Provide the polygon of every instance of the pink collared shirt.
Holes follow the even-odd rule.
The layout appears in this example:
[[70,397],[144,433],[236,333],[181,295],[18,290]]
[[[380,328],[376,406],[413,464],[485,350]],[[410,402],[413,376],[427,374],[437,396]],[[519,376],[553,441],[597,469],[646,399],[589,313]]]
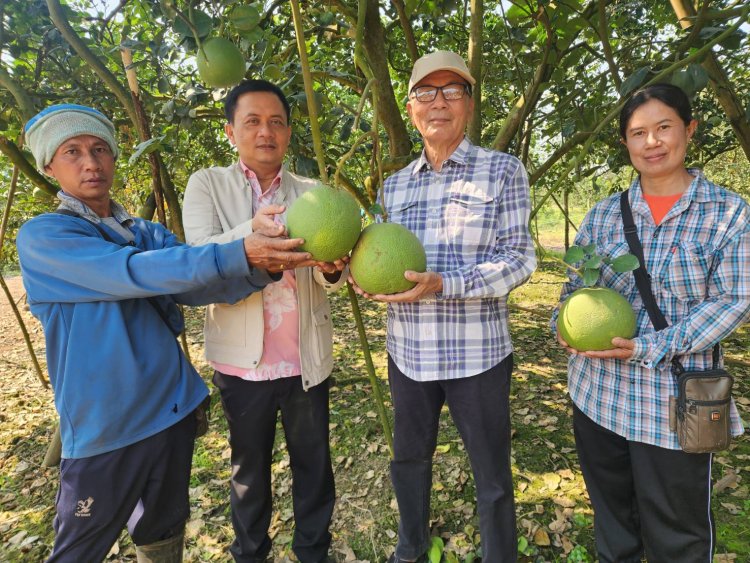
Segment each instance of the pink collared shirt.
[[[301,365],[299,351],[299,315],[298,311],[296,279],[294,270],[284,272],[281,280],[266,286],[262,291],[264,320],[263,353],[260,363],[254,368],[246,368],[210,361],[210,365],[219,372],[251,381],[265,381],[301,375]],[[263,193],[256,174],[240,160],[239,164],[245,175],[253,195],[253,208],[255,212],[273,203],[281,183],[281,168],[267,191]],[[275,217],[276,222],[281,223],[280,216]]]

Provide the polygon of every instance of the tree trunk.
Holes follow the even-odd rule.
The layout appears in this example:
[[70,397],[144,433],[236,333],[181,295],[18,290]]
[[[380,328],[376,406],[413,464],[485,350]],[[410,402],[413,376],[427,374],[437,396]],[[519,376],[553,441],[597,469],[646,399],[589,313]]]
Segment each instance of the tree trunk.
[[363,44],[364,51],[375,79],[374,92],[377,97],[381,120],[389,139],[390,158],[410,155],[411,144],[406,126],[401,116],[401,109],[396,101],[390,77],[390,72],[385,50],[385,32],[380,17],[378,0],[366,0],[366,23],[364,27]]
[[[730,124],[746,156],[750,161],[750,123],[740,100],[736,94],[733,86],[724,70],[721,66],[714,52],[710,51],[705,58],[702,65],[709,75],[709,82],[728,118]],[[681,25],[685,29],[689,29],[693,23],[691,18],[695,17],[697,13],[692,3],[688,0],[669,0]]]
[[469,50],[468,54],[470,71],[476,82],[473,91],[474,109],[468,125],[468,136],[473,143],[479,145],[481,141],[482,124],[481,115],[482,110],[481,97],[483,46],[483,17],[484,13],[483,0],[471,0],[471,18],[470,27]]

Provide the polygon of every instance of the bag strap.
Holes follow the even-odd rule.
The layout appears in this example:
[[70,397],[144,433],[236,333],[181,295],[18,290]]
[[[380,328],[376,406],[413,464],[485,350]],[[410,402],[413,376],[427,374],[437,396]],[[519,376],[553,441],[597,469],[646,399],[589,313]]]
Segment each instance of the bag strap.
[[[157,298],[152,296],[144,298],[148,301],[158,314],[158,315],[176,337],[180,333],[175,333],[175,329],[170,322],[167,314],[162,307]],[[102,237],[108,242],[122,246],[135,246],[134,242],[128,242],[124,244],[116,241],[110,235],[102,226],[96,223],[89,221],[90,224],[95,227]],[[86,219],[76,212],[60,205],[55,211],[55,213],[63,215],[75,217],[86,220]]]
[[[624,234],[630,250],[639,260],[639,267],[633,272],[636,284],[652,324],[657,331],[663,330],[668,324],[664,315],[657,303],[651,287],[651,277],[646,268],[643,250],[634,221],[629,201],[629,190],[624,190],[620,196],[620,205],[624,229]],[[718,342],[713,346],[712,356],[713,370],[719,367],[720,346]],[[675,356],[672,360],[672,373],[676,377],[685,371],[680,361]]]

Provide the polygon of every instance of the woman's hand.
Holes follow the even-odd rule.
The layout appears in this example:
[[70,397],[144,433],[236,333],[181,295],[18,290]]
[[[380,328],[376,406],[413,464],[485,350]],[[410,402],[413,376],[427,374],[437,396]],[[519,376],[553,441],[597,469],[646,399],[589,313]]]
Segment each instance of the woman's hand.
[[613,348],[607,350],[597,351],[577,352],[580,354],[587,357],[601,359],[613,359],[626,360],[631,359],[635,345],[634,340],[617,337],[612,339]]

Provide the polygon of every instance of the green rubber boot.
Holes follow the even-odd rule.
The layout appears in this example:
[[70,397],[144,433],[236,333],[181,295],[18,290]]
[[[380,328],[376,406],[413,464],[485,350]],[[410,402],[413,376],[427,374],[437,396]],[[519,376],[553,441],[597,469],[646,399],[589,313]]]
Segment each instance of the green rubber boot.
[[182,563],[183,559],[184,531],[172,537],[149,544],[136,546],[137,563]]

